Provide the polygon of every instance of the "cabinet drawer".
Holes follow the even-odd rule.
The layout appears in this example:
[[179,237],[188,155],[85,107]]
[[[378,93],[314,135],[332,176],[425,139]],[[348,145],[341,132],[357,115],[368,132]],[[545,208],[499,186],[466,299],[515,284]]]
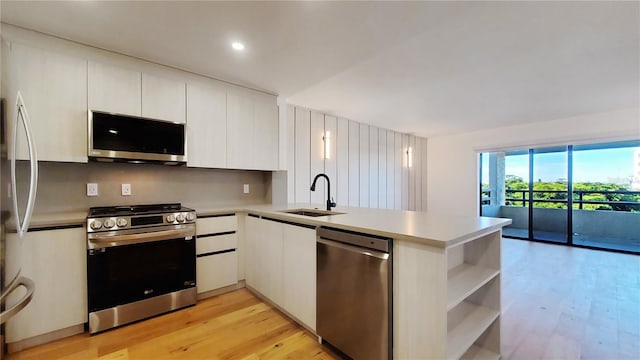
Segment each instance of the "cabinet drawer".
[[233,231],[237,231],[237,217],[234,215],[230,215],[228,216],[224,216],[204,218],[198,218],[196,221],[196,229],[197,235],[213,234],[226,232]]
[[196,255],[204,254],[237,248],[237,234],[230,234],[210,236],[198,236],[196,239]]
[[237,251],[232,251],[220,254],[198,257],[196,263],[197,279],[197,294],[227,286],[232,285],[237,283],[238,278]]

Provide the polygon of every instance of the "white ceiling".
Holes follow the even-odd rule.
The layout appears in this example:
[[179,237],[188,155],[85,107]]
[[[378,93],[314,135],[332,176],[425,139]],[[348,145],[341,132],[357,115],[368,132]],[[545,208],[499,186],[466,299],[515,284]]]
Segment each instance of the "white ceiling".
[[[400,131],[430,136],[594,113],[640,106],[640,2],[514,2],[263,2],[71,1],[44,2],[3,0],[0,4],[1,18],[4,22],[263,90],[280,94],[290,103]],[[244,41],[248,49],[241,55],[229,49],[231,40]]]

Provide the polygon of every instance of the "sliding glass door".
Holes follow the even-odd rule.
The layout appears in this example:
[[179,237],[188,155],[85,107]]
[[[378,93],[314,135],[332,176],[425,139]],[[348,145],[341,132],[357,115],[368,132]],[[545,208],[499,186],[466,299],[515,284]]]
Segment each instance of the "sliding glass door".
[[566,146],[548,148],[534,149],[530,152],[531,174],[529,181],[529,187],[531,202],[529,217],[532,225],[532,239],[537,240],[561,243],[569,242],[567,226],[568,222],[568,201],[569,197],[568,152]]
[[604,144],[573,145],[488,153],[481,154],[480,215],[485,216],[512,218],[512,224],[503,229],[503,236],[508,237],[636,253],[640,253],[640,184],[640,141],[627,141]]

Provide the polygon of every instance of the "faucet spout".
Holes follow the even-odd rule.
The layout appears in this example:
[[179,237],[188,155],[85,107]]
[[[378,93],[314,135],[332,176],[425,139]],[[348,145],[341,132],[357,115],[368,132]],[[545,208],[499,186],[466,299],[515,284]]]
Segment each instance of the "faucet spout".
[[336,206],[335,202],[332,201],[330,195],[331,194],[330,189],[330,181],[329,177],[325,174],[321,173],[316,175],[314,179],[310,188],[311,191],[315,191],[316,183],[318,179],[318,178],[323,177],[326,179],[327,185],[327,193],[326,210],[331,212],[331,208]]

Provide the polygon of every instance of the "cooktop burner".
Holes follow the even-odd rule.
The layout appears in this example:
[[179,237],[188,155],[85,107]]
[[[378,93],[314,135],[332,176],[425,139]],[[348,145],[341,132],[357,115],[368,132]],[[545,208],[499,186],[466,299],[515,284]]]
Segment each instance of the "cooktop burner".
[[89,213],[87,217],[87,232],[106,231],[126,230],[156,226],[165,226],[187,224],[195,223],[196,217],[196,213],[193,209],[182,207],[180,203],[170,203],[168,204],[134,205],[126,206],[93,207],[89,209]]
[[188,211],[192,209],[182,207],[180,203],[172,203],[168,204],[157,204],[141,205],[119,206],[93,207],[89,209],[89,217],[118,216],[126,216],[148,214],[181,211]]

